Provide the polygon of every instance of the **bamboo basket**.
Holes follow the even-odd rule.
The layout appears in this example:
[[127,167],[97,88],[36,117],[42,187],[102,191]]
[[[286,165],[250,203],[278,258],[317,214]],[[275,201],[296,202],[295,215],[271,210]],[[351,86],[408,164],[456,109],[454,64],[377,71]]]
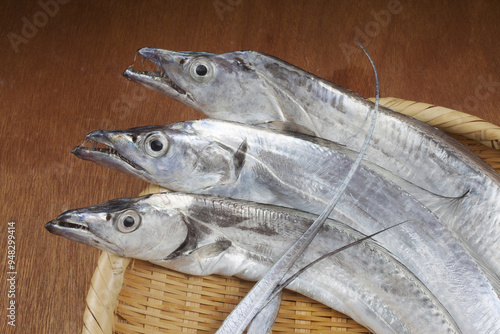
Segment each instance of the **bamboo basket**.
[[[144,261],[125,259],[103,251],[94,274],[88,293],[82,333],[100,334],[151,333],[214,333],[225,318],[254,284],[232,277],[224,277],[216,275],[201,277],[188,275],[169,270]],[[462,142],[500,172],[500,128],[471,115],[450,109],[427,104],[393,98],[382,98],[379,103],[392,109],[408,115],[441,129]],[[303,296],[293,292],[285,291],[278,318],[272,333],[370,333],[369,331],[345,315]],[[162,191],[161,187],[150,185],[140,195]]]

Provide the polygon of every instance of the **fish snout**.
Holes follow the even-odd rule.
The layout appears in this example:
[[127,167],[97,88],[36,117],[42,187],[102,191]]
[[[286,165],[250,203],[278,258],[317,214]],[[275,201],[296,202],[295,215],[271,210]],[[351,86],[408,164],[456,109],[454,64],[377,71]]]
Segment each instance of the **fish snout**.
[[54,220],[53,220],[49,222],[48,222],[44,225],[45,229],[51,233],[53,233],[55,229],[55,227]]

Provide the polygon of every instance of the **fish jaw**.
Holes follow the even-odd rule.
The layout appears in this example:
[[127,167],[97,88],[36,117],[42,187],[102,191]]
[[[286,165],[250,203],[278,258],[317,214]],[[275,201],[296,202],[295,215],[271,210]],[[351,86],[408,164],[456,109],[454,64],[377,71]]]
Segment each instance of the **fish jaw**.
[[117,246],[102,239],[92,232],[85,218],[80,214],[75,211],[67,211],[51,221],[45,224],[45,229],[55,235],[61,236],[74,241],[106,251],[114,253],[123,257],[123,251]]
[[[106,167],[114,169],[124,173],[132,175],[151,182],[152,180],[145,171],[145,170],[137,161],[141,160],[130,156],[126,157],[123,152],[127,152],[127,150],[119,149],[124,146],[130,146],[130,144],[125,143],[124,135],[121,131],[115,132],[99,130],[90,133],[86,137],[84,143],[74,148],[71,152],[80,159],[91,161]],[[137,152],[139,150],[133,150]]]
[[125,70],[123,74],[127,79],[133,82],[138,83],[150,89],[175,99],[185,104],[193,107],[193,97],[167,76],[165,71],[144,71],[136,70],[131,66]]
[[86,223],[69,221],[66,219],[61,218],[61,216],[45,224],[45,228],[51,233],[56,235],[65,236],[71,234],[75,237],[71,239],[83,243],[92,235],[90,232]]
[[184,67],[183,65],[186,60],[194,57],[209,56],[213,54],[200,52],[179,52],[154,48],[149,47],[145,47],[138,50],[138,55],[142,56],[142,65],[150,61],[156,66],[156,70],[141,70],[135,69],[133,65],[126,69],[123,74],[130,81],[141,84],[148,88],[175,99],[194,108],[197,108],[196,102],[190,92],[179,81],[174,79],[173,73],[179,73],[183,71]]

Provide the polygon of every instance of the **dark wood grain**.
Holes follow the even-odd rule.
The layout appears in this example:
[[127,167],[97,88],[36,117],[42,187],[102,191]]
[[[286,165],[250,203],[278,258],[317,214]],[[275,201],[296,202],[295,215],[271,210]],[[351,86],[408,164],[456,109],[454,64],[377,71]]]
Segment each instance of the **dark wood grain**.
[[[85,134],[99,128],[122,128],[150,124],[164,124],[180,120],[200,118],[201,114],[163,96],[127,81],[120,74],[132,63],[136,50],[146,45],[176,50],[195,50],[217,52],[251,49],[275,55],[320,76],[366,96],[373,96],[375,90],[372,70],[367,59],[355,45],[355,37],[364,44],[375,61],[379,72],[382,96],[392,96],[460,109],[499,124],[500,84],[500,3],[496,1],[411,1],[407,0],[351,1],[276,1],[254,0],[162,1],[66,1],[56,7],[53,0],[31,1],[2,1],[0,16],[0,97],[1,101],[0,180],[1,217],[0,222],[0,276],[5,278],[7,271],[7,222],[16,222],[16,327],[9,326],[5,314],[8,304],[6,280],[2,279],[0,298],[0,333],[77,333],[81,331],[85,296],[100,251],[49,234],[43,227],[46,222],[68,209],[90,205],[114,198],[137,195],[146,184],[127,176],[77,159],[69,153],[74,146],[80,144]],[[47,15],[40,4],[52,4]],[[38,26],[30,30],[29,25],[34,19]]]

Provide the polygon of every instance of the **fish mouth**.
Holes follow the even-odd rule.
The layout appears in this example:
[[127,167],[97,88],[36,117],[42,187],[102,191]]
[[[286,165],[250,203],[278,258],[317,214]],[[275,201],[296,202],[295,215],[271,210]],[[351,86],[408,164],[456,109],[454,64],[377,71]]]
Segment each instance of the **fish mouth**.
[[114,244],[98,236],[90,230],[89,226],[84,221],[74,221],[70,215],[62,214],[62,215],[47,223],[44,226],[46,230],[55,235],[61,236],[73,241],[75,241],[87,245],[123,256],[120,248]]
[[[190,97],[186,90],[177,84],[167,73],[161,63],[170,61],[160,55],[158,49],[152,48],[143,48],[137,51],[134,61],[134,65],[129,66],[124,72],[123,75],[128,79],[134,82],[139,83],[149,88],[164,94],[171,95],[172,93],[180,95],[185,95],[186,97]],[[134,68],[138,55],[141,59],[140,65],[145,69],[140,69]],[[148,69],[148,66],[153,67]]]
[[56,219],[45,224],[45,228],[50,232],[55,234],[59,234],[55,232],[57,232],[66,230],[79,231],[85,233],[90,233],[90,231],[87,225],[87,224],[78,223],[66,221],[64,220],[60,221]]
[[128,173],[141,174],[146,171],[143,167],[120,154],[109,140],[105,140],[105,136],[101,131],[97,131],[88,135],[85,140],[84,143],[74,148],[71,152],[80,159],[87,160],[115,169]]
[[94,238],[94,234],[90,230],[87,224],[78,222],[74,222],[61,218],[57,218],[45,224],[45,229],[51,233],[55,235],[62,236],[69,239],[86,244],[90,244],[92,239]]

